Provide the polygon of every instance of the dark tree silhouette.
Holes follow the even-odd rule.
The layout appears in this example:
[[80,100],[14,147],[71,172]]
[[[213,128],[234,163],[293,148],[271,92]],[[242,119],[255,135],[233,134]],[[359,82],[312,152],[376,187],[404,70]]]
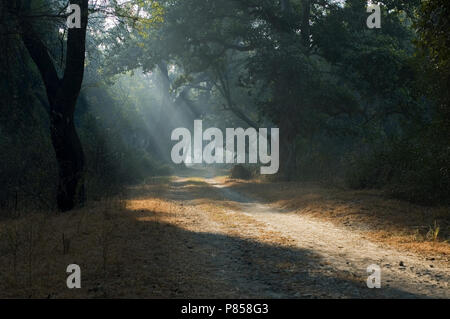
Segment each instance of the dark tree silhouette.
[[79,5],[81,9],[81,28],[72,28],[68,30],[66,58],[63,77],[59,78],[54,64],[45,45],[33,28],[32,24],[25,19],[21,20],[20,31],[22,40],[39,71],[46,89],[49,106],[49,111],[51,138],[58,164],[59,174],[59,179],[57,195],[57,206],[62,211],[72,210],[78,203],[84,202],[84,156],[82,146],[74,125],[74,115],[76,103],[80,92],[84,71],[85,56],[86,34],[88,19],[88,0],[72,0],[71,3]]

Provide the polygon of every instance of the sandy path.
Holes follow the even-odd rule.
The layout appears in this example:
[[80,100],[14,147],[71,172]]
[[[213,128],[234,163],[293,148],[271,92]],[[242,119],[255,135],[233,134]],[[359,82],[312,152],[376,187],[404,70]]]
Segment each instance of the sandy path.
[[[332,224],[307,217],[289,213],[260,203],[226,187],[213,179],[205,179],[205,181],[229,203],[231,208],[226,211],[227,218],[221,218],[217,212],[195,210],[197,222],[194,231],[221,234],[226,236],[216,240],[212,240],[207,244],[213,253],[211,259],[216,269],[214,274],[208,274],[223,282],[229,283],[234,287],[238,297],[301,298],[331,297],[336,298],[420,298],[427,297],[450,298],[449,286],[450,270],[447,263],[430,260],[420,256],[391,249],[369,241],[360,234]],[[369,289],[366,284],[367,268],[371,263],[381,266],[381,289]],[[185,189],[180,196],[177,183],[184,180],[176,180],[172,189],[172,194],[177,200],[187,202],[196,198]],[[258,240],[262,235],[283,238],[281,244],[267,244]]]
[[[390,288],[386,295],[391,295],[401,297],[426,296],[430,297],[449,298],[450,294],[449,284],[450,280],[450,268],[448,263],[438,262],[410,253],[401,252],[390,248],[383,247],[366,239],[362,235],[344,228],[339,227],[328,222],[320,221],[306,216],[290,213],[256,202],[250,198],[229,189],[223,185],[212,179],[206,179],[208,183],[221,191],[226,198],[237,203],[240,207],[239,213],[250,216],[270,229],[290,237],[299,249],[311,250],[321,258],[319,265],[310,265],[323,270],[323,272],[340,273],[350,277],[364,279],[368,278],[367,267],[373,264],[380,265],[382,274],[382,288],[375,292],[378,297],[383,289]],[[356,293],[367,295],[367,291]]]

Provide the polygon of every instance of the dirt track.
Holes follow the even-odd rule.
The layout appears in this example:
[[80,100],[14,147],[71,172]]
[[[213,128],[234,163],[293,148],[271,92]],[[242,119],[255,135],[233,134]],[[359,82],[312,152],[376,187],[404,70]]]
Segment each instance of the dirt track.
[[[278,298],[422,298],[426,297],[449,298],[450,267],[447,255],[408,253],[378,241],[364,232],[349,227],[333,220],[282,210],[272,203],[268,204],[253,198],[254,194],[235,187],[230,182],[222,183],[223,178],[180,177],[150,180],[147,184],[130,187],[128,195],[116,201],[94,203],[71,214],[56,215],[40,214],[26,216],[21,219],[4,222],[1,226],[0,265],[0,296],[8,298]],[[75,262],[82,268],[82,289],[68,289],[66,285],[66,266]],[[369,289],[366,284],[367,268],[371,263],[381,266],[381,289]],[[21,245],[17,251],[17,268],[13,268],[15,257],[10,248],[14,238],[26,238],[31,232],[33,245]],[[61,232],[70,240],[70,250],[64,254],[61,245]],[[272,192],[274,185],[259,185],[268,188]],[[31,260],[29,247],[33,248]]]
[[[196,251],[201,250],[209,256],[199,271],[211,280],[223,283],[223,294],[215,292],[215,296],[279,298],[321,298],[325,297],[342,298],[418,298],[428,297],[449,298],[450,267],[445,262],[430,260],[414,254],[383,247],[350,230],[315,219],[288,213],[278,209],[264,205],[233,190],[213,179],[194,180],[178,178],[171,185],[167,196],[175,205],[181,205],[185,208],[177,216],[177,226],[203,235],[189,244],[189,249]],[[367,267],[374,263],[381,267],[381,289],[368,289],[366,283]]]

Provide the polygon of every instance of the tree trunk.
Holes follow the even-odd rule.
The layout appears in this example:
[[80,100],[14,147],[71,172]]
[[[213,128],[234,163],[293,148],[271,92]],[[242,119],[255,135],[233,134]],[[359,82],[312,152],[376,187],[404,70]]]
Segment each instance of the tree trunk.
[[[57,202],[58,208],[62,211],[67,211],[73,209],[77,204],[81,204],[85,201],[84,182],[84,155],[81,143],[75,128],[73,114],[67,113],[61,113],[54,111],[50,115],[50,127],[51,139],[55,152],[56,158],[58,165],[59,177],[57,193]],[[74,104],[76,101],[66,101],[60,104],[62,109],[68,109],[66,103]],[[51,106],[53,111],[56,107]]]
[[[45,86],[49,105],[48,111],[50,120],[50,133],[58,165],[59,177],[57,196],[57,204],[60,211],[67,211],[73,209],[78,203],[83,203],[85,199],[84,188],[84,156],[81,143],[75,128],[74,117],[75,107],[81,88],[84,72],[87,22],[88,22],[88,0],[72,0],[71,3],[79,5],[81,10],[81,28],[72,28],[68,30],[66,60],[63,77],[59,78],[57,71],[45,45],[33,28],[32,23],[24,18],[20,21],[21,37],[23,42],[40,73]],[[29,2],[27,2],[29,11]]]

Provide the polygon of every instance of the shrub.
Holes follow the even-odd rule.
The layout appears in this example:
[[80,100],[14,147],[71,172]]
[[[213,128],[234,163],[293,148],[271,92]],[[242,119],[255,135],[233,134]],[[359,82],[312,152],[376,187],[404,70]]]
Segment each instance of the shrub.
[[442,141],[421,140],[413,139],[387,144],[370,153],[354,155],[347,173],[346,180],[349,187],[357,189],[364,188],[383,188],[390,196],[421,204],[450,204],[450,148],[439,145]]
[[231,170],[231,178],[238,179],[242,179],[247,180],[252,178],[252,174],[251,170],[243,165],[239,164],[234,166],[233,167]]

